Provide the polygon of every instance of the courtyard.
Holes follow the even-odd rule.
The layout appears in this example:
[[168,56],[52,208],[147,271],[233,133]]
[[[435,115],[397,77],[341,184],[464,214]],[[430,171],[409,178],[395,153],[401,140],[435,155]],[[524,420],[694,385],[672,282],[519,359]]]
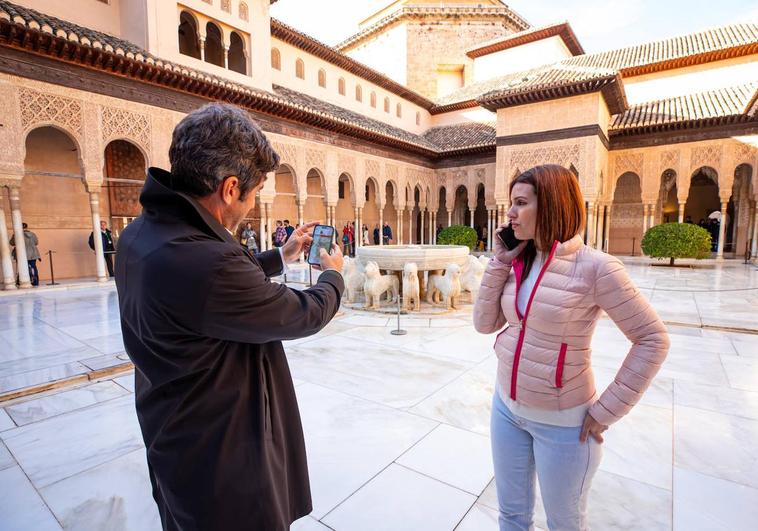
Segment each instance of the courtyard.
[[[497,530],[497,509],[489,440],[489,417],[496,363],[492,348],[493,337],[474,332],[469,304],[459,310],[443,316],[401,316],[404,337],[389,334],[398,322],[393,316],[344,309],[320,334],[285,344],[298,396],[306,439],[314,511],[292,527],[299,530]],[[751,530],[758,516],[758,317],[758,268],[736,261],[708,262],[695,268],[650,267],[648,259],[624,259],[631,275],[667,323],[672,339],[671,353],[651,388],[630,414],[606,432],[605,454],[590,497],[590,519],[593,529]],[[0,296],[0,396],[12,396],[62,380],[66,385],[0,402],[0,526],[5,530],[87,529],[160,530],[159,517],[151,496],[144,449],[134,409],[134,377],[122,349],[116,289],[110,284],[98,287],[76,286],[55,290],[46,289]],[[630,344],[608,318],[601,320],[593,340],[593,366],[600,391],[611,381]],[[287,276],[292,288],[304,288],[306,276],[302,269]],[[543,512],[538,506],[537,527],[546,529]]]

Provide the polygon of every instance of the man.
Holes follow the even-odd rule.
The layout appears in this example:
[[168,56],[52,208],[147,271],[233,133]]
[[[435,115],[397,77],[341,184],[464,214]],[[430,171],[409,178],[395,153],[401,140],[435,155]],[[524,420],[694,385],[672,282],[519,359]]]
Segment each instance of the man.
[[373,237],[374,245],[379,245],[380,241],[380,231],[379,226],[380,225],[376,224],[373,233]]
[[[107,227],[107,222],[103,220],[100,224],[102,242],[104,257],[109,277],[114,277],[112,256],[115,250],[111,231]],[[89,247],[93,250],[95,250],[94,235],[95,234],[91,233],[88,240]]]
[[[26,250],[27,262],[31,285],[37,287],[39,284],[39,275],[36,262],[39,260],[41,263],[41,256],[38,249],[39,240],[36,234],[28,229],[27,223],[22,223],[25,249]],[[16,258],[15,239],[15,235],[10,238],[10,245],[14,247],[12,255],[14,259]]]
[[389,223],[385,222],[382,230],[383,232],[383,237],[384,243],[385,245],[389,245],[393,238],[392,231],[390,226]]
[[293,231],[294,233],[295,228],[291,226],[289,220],[284,219],[284,226],[286,234],[286,238],[285,241],[289,240],[289,239],[292,235]]
[[255,255],[239,244],[232,233],[255,204],[256,193],[263,187],[266,174],[275,170],[280,159],[248,113],[228,104],[209,104],[187,115],[175,128],[170,151],[171,173],[151,167],[140,197],[144,213],[126,228],[121,236],[116,271],[123,338],[127,353],[135,365],[136,409],[145,442],[151,481],[164,530],[284,530],[312,509],[303,435],[295,393],[281,340],[306,337],[320,331],[337,312],[344,286],[341,274],[342,256],[336,245],[331,256],[323,250],[321,256],[322,273],[314,287],[300,292],[270,281],[310,243],[313,223],[304,224],[283,247]]

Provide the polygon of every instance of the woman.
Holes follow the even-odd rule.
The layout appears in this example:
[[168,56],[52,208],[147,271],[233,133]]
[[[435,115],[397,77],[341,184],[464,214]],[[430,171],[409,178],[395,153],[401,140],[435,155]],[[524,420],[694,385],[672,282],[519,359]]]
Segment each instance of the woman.
[[241,233],[240,238],[240,243],[247,248],[250,252],[254,253],[258,253],[258,247],[256,242],[257,234],[253,228],[252,229],[252,225],[249,221]]
[[369,239],[369,231],[368,227],[365,223],[362,228],[362,244],[363,246],[367,246],[370,244]]
[[[499,237],[495,237],[495,255],[487,267],[474,310],[474,325],[478,332],[490,334],[510,325],[498,334],[494,347],[499,362],[491,421],[491,436],[501,531],[532,529],[535,498],[535,474],[539,481],[549,529],[582,530],[587,528],[586,508],[589,488],[602,456],[603,431],[630,411],[650,384],[669,350],[669,341],[665,325],[631,281],[618,259],[584,245],[581,235],[584,227],[585,206],[576,177],[562,166],[538,166],[518,176],[510,185],[511,206],[507,214],[516,237],[523,242],[509,251]],[[633,343],[613,383],[598,397],[590,364],[591,337],[603,309]]]

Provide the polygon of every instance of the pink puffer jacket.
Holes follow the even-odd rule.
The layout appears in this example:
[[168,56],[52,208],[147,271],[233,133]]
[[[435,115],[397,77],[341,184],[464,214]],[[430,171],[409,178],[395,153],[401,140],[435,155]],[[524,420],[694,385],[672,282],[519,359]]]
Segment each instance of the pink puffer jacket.
[[603,309],[633,344],[614,380],[588,411],[601,424],[609,425],[619,420],[636,404],[657,373],[669,350],[668,332],[656,312],[632,282],[620,261],[614,257],[585,246],[579,235],[563,243],[555,242],[541,270],[523,316],[519,315],[516,303],[523,263],[517,258],[512,267],[493,258],[486,269],[473,313],[475,330],[486,334],[495,332],[509,324],[497,337],[494,347],[498,360],[498,384],[512,399],[532,407],[553,410],[572,408],[588,402],[596,393],[591,363],[591,338]]

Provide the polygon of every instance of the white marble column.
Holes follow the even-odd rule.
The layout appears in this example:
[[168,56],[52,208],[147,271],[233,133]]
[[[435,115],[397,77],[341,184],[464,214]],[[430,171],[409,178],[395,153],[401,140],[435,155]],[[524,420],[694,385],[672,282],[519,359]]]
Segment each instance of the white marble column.
[[470,208],[469,207],[470,215],[470,227],[473,228],[475,227],[474,221],[475,215],[475,210]]
[[596,234],[595,248],[601,250],[602,250],[603,236],[604,232],[605,212],[605,205],[599,203],[598,208],[598,216],[596,225],[597,229]]
[[379,244],[380,246],[384,246],[384,221],[383,214],[384,206],[380,204],[379,209]]
[[0,261],[2,266],[3,282],[3,289],[8,290],[15,290],[16,288],[10,248],[9,239],[4,208],[5,187],[0,185]]
[[267,249],[266,244],[266,226],[265,203],[259,203],[260,215],[259,231],[258,233],[260,246],[259,247],[259,251],[262,252]]
[[420,209],[420,242],[418,242],[422,245],[424,244],[424,240],[425,216],[425,209]]
[[354,249],[357,249],[360,245],[360,240],[359,236],[361,232],[360,228],[359,211],[358,207],[354,207]]
[[649,216],[648,225],[648,230],[653,227],[655,226],[655,204],[650,204],[649,207],[648,212]]
[[646,231],[647,231],[648,227],[647,228],[648,216],[648,206],[647,204],[643,204],[643,226],[642,230],[643,236]]
[[758,202],[755,202],[753,210],[753,220],[752,236],[751,255],[754,261],[758,255]]
[[298,223],[301,227],[304,223],[304,206],[301,202],[297,204],[298,216]]
[[397,220],[396,234],[395,232],[396,240],[396,245],[402,245],[403,241],[402,235],[403,219],[402,210],[397,208],[396,215]]
[[447,226],[449,227],[452,226],[452,211],[450,210],[447,211],[448,218],[448,222]]
[[408,239],[409,244],[414,244],[413,225],[413,219],[415,207],[411,207],[410,211],[409,212],[409,241]]
[[201,61],[205,61],[205,39],[204,37],[200,37],[199,42],[201,57]]
[[585,242],[588,246],[592,247],[594,235],[594,203],[589,201],[587,209],[587,228],[586,232],[587,236],[587,241]]
[[603,250],[608,253],[609,245],[609,236],[612,218],[612,204],[609,203],[607,206],[607,220],[604,227]]
[[678,210],[678,223],[682,223],[684,222],[684,218],[685,208],[686,203],[679,202],[681,203],[677,204],[679,205]]
[[95,247],[95,255],[97,278],[97,282],[106,282],[108,279],[105,263],[100,224],[99,192],[90,190],[89,195],[93,232],[93,239]]
[[229,46],[224,46],[224,68],[227,69],[229,68],[228,63]]
[[30,288],[31,286],[24,238],[20,205],[20,188],[16,187],[10,187],[10,195],[11,215],[16,253],[17,269],[19,280],[20,288]]
[[717,259],[721,260],[723,257],[725,238],[726,223],[725,222],[727,214],[727,209],[728,203],[722,201],[721,206],[721,218],[719,226],[719,235],[717,251]]
[[488,218],[489,222],[488,235],[487,250],[490,251],[493,249],[494,240],[493,240],[495,232],[496,227],[495,226],[495,210],[491,209],[488,213],[489,214]]

